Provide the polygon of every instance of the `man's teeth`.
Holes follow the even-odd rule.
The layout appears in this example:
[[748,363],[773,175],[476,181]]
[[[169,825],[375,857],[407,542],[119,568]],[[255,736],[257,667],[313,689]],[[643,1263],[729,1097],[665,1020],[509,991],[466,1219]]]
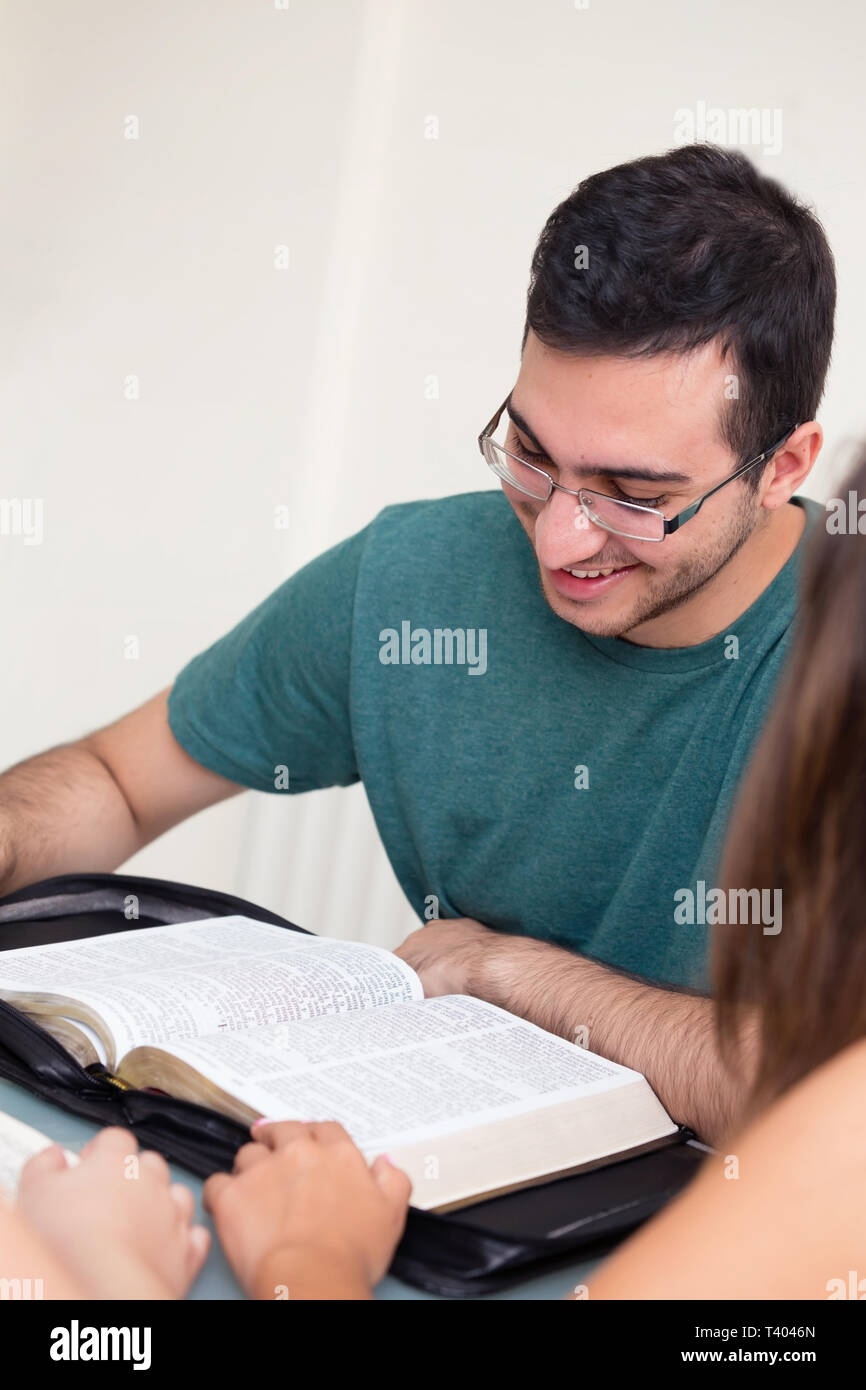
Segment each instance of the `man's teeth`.
[[566,567],[568,572],[574,576],[580,578],[588,578],[603,577],[609,575],[615,571],[617,567],[603,569],[591,570],[569,569]]

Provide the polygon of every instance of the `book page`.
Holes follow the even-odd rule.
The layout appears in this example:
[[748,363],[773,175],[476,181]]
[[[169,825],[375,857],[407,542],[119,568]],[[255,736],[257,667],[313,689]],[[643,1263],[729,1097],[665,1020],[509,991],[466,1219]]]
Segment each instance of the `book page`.
[[114,1056],[108,1056],[108,1065],[137,1044],[156,1044],[213,1032],[261,1027],[287,1020],[378,1008],[393,1002],[424,998],[420,979],[407,964],[383,948],[316,937],[239,916],[139,929],[95,938],[0,952],[0,992],[14,1003],[18,994],[73,996],[83,1009],[66,1004],[57,1012],[91,1021],[88,1011],[104,1020],[114,1040]]
[[536,1110],[532,1116],[509,1116],[411,1144],[395,1144],[388,1150],[393,1160],[412,1180],[411,1204],[424,1210],[449,1211],[479,1200],[576,1172],[584,1171],[670,1143],[678,1131],[648,1084],[638,1078],[630,1085],[589,1093]]
[[[51,1145],[54,1141],[45,1135],[4,1112],[0,1112],[0,1192],[12,1201],[16,1194],[21,1168],[32,1155]],[[68,1163],[73,1165],[79,1162],[79,1156],[68,1150],[64,1150]]]
[[321,1018],[175,1043],[166,1050],[269,1119],[339,1120],[363,1150],[370,1154],[513,1116],[527,1115],[538,1108],[638,1083],[650,1090],[640,1074],[608,1061],[485,1002],[465,996],[451,995],[342,1018]]

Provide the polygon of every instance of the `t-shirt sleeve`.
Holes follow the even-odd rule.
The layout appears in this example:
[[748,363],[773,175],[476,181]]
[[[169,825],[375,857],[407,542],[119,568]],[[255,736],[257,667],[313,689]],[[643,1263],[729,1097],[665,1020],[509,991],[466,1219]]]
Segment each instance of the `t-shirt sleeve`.
[[349,702],[353,608],[359,567],[369,526],[318,557],[283,583],[233,629],[190,662],[177,677],[168,701],[168,722],[177,741],[200,764],[239,784],[262,791],[298,792],[359,781]]

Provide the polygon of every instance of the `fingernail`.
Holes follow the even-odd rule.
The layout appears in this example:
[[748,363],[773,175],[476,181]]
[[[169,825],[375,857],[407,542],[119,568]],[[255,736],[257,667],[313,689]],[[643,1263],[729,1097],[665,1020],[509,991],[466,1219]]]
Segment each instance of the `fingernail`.
[[251,1124],[251,1129],[255,1129],[261,1126],[272,1122],[271,1120],[265,1117],[261,1117]]

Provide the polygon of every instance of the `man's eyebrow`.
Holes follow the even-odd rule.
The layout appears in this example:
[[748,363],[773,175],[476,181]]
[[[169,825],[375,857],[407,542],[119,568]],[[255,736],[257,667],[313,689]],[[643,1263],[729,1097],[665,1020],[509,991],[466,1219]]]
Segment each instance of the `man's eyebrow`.
[[[669,484],[691,482],[689,475],[674,471],[658,471],[640,467],[600,465],[588,464],[579,471],[591,474],[604,474],[609,477]],[[520,412],[513,406],[510,396],[505,406],[509,416],[514,423],[544,457],[550,459],[550,454],[537,438]]]
[[506,405],[507,412],[510,418],[527,437],[539,452],[544,454],[549,457],[548,452],[540,442],[528,425],[525,419],[522,415],[512,404],[511,396],[509,396]]

